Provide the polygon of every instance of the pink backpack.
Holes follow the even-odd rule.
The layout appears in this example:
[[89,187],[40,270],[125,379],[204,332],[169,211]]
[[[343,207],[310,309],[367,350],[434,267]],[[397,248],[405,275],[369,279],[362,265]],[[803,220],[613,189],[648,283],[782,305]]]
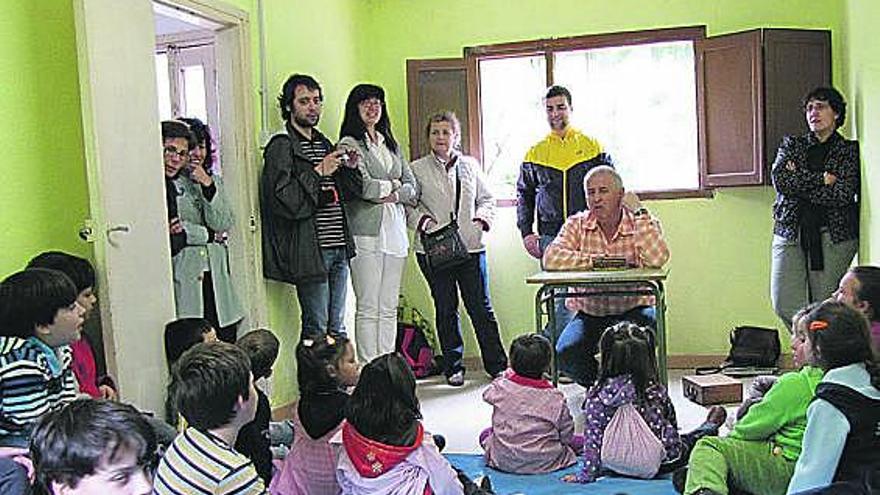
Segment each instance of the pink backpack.
[[653,478],[657,473],[666,454],[665,448],[662,443],[655,435],[632,403],[628,403],[619,407],[604,431],[602,448],[600,453],[602,466],[623,475],[644,479]]

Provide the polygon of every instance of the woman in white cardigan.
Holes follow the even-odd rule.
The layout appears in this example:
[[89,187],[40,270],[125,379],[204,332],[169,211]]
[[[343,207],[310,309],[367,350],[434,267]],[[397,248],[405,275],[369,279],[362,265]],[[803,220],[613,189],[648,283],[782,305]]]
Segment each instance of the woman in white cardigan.
[[[490,229],[495,216],[494,199],[488,188],[480,166],[476,159],[459,153],[460,137],[460,123],[453,112],[441,112],[429,118],[427,132],[431,153],[413,162],[412,169],[420,189],[419,201],[414,208],[408,208],[409,226],[417,231],[415,246],[418,264],[430,288],[435,308],[437,328],[444,359],[444,372],[450,385],[459,386],[464,385],[463,346],[458,311],[460,294],[475,331],[485,371],[492,377],[499,375],[507,366],[507,358],[500,339],[498,325],[491,303],[485,249],[482,235]],[[458,265],[440,270],[430,267],[419,238],[421,233],[433,231],[449,223],[454,215],[462,240],[469,253],[469,259]],[[455,205],[457,183],[460,193],[459,204]]]
[[348,221],[355,241],[356,255],[351,261],[351,276],[356,298],[355,339],[359,361],[366,363],[380,355],[394,351],[397,328],[397,307],[401,278],[409,246],[404,205],[415,205],[418,197],[417,185],[408,164],[401,155],[398,144],[394,139],[387,113],[384,91],[381,87],[369,84],[359,84],[352,89],[348,97],[340,133],[339,149],[356,153],[358,167],[363,175],[363,196],[350,204]]

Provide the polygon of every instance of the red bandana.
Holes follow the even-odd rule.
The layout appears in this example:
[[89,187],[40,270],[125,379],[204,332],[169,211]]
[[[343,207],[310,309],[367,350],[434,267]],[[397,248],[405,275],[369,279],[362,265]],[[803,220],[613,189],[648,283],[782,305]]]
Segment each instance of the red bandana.
[[396,446],[384,444],[370,439],[362,435],[346,421],[343,423],[342,432],[343,445],[350,460],[361,476],[368,478],[375,478],[388,471],[401,462],[412,452],[422,445],[424,433],[423,425],[418,422],[416,438],[411,446]]
[[551,382],[545,379],[536,379],[523,376],[517,374],[510,369],[506,374],[506,378],[515,383],[523,386],[542,389],[548,388],[552,388],[553,386]]

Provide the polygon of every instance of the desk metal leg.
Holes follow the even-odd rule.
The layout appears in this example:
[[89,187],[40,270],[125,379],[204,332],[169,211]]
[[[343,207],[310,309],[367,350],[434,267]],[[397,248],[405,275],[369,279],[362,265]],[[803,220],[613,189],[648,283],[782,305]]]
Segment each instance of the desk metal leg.
[[662,281],[657,281],[652,285],[656,301],[655,305],[657,334],[656,337],[658,349],[658,369],[660,381],[664,386],[668,386],[668,381],[666,331],[666,314],[665,289]]
[[556,342],[558,338],[555,326],[555,313],[554,309],[555,303],[554,290],[545,286],[541,286],[536,294],[535,303],[536,327],[536,334],[543,334],[543,314],[547,314],[548,326],[551,343],[551,376],[553,385],[558,386],[558,365],[556,353]]

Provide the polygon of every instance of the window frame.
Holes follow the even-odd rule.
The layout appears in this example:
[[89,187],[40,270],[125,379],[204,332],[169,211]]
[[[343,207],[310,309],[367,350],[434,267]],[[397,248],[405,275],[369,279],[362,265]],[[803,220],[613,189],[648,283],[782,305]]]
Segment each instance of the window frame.
[[[546,63],[546,87],[553,85],[554,57],[556,53],[600,48],[617,47],[674,41],[692,41],[694,52],[696,117],[697,129],[703,129],[704,103],[703,87],[701,83],[702,61],[698,51],[698,44],[706,38],[706,25],[597,34],[482,45],[463,48],[468,83],[469,135],[471,154],[483,161],[479,62],[483,60],[525,56],[544,55]],[[698,132],[697,139],[698,150],[697,159],[698,189],[679,189],[639,192],[640,199],[650,199],[706,198],[714,196],[714,191],[706,186],[702,172],[704,156],[701,152],[703,136]],[[503,198],[499,200],[499,206],[516,204],[514,200]]]

